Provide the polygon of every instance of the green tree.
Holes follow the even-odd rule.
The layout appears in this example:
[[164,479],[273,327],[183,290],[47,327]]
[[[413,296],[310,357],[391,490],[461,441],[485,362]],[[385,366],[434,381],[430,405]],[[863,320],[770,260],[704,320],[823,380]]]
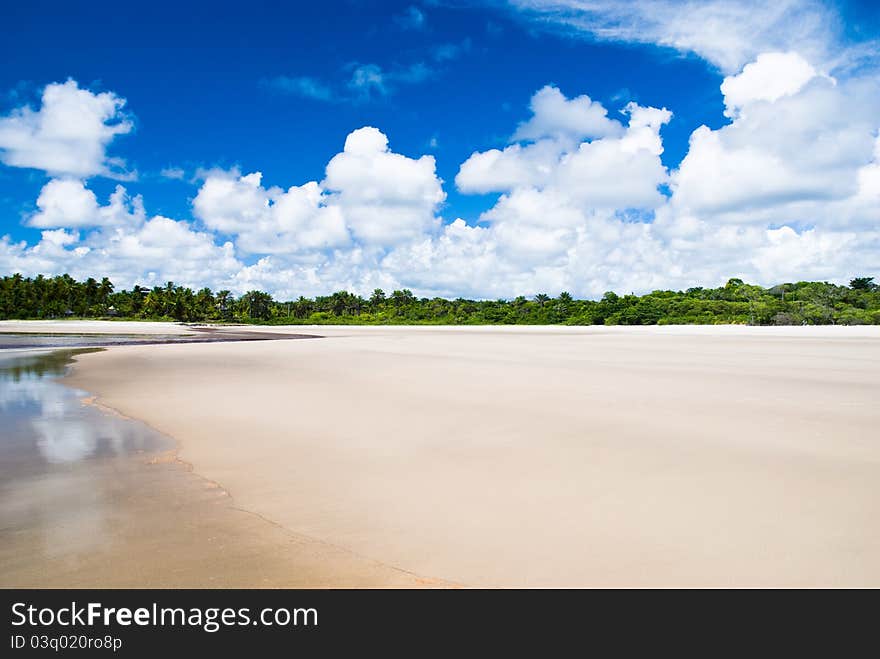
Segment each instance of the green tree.
[[249,319],[268,320],[271,315],[270,306],[272,302],[272,297],[268,294],[257,290],[247,291],[240,299],[238,303]]
[[374,311],[381,309],[384,304],[386,299],[385,293],[381,288],[376,288],[372,293],[369,300],[370,306]]
[[854,290],[865,291],[872,291],[877,289],[877,284],[873,283],[874,277],[854,277],[849,284],[850,288]]
[[599,300],[577,300],[565,291],[552,301],[544,294],[538,294],[532,302],[522,296],[509,300],[486,300],[418,298],[408,289],[396,290],[388,298],[377,288],[368,300],[346,290],[310,299],[301,296],[294,302],[275,302],[266,292],[250,291],[236,300],[227,289],[214,294],[207,287],[197,291],[171,283],[148,290],[136,284],[130,291],[116,291],[109,278],[90,278],[80,282],[67,275],[25,277],[18,273],[0,277],[0,318],[51,318],[105,314],[112,305],[115,314],[124,318],[173,319],[181,321],[210,320],[233,320],[280,323],[302,322],[499,324],[504,323],[529,324],[550,323],[587,324],[747,323],[756,324],[880,324],[880,290],[870,277],[854,278],[848,286],[806,281],[781,284],[766,289],[733,278],[719,288],[693,287],[683,292],[657,290],[642,296],[607,293]]

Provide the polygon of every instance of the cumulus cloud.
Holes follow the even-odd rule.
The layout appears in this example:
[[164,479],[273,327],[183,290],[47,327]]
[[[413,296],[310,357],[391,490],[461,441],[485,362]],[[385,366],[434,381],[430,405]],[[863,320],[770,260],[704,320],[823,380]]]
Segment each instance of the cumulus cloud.
[[257,172],[242,176],[235,172],[214,172],[206,178],[193,203],[194,214],[210,229],[237,236],[237,245],[243,252],[264,254],[281,253],[294,253],[343,245],[349,241],[349,235],[342,215],[338,208],[326,205],[323,191],[316,182],[309,182],[301,186],[292,186],[286,191],[276,187],[264,188],[261,184],[262,173]]
[[90,235],[84,242],[84,249],[74,263],[74,270],[78,272],[96,271],[97,267],[108,273],[112,280],[128,286],[136,282],[146,286],[161,285],[170,280],[193,287],[209,286],[222,288],[243,265],[236,257],[233,242],[227,241],[218,246],[214,235],[194,229],[189,223],[155,215],[136,230],[117,229],[100,231]]
[[101,175],[119,178],[131,178],[125,170],[125,161],[107,156],[107,148],[116,136],[130,133],[133,128],[132,120],[122,111],[126,100],[111,92],[94,93],[86,89],[81,89],[76,81],[69,80],[64,83],[49,84],[44,88],[40,108],[36,110],[28,106],[17,108],[11,114],[0,118],[0,161],[9,166],[39,169],[56,176],[86,177]]
[[552,140],[545,140],[527,145],[514,144],[506,147],[502,150],[496,149],[473,153],[460,167],[455,182],[460,191],[467,193],[506,192],[518,187],[543,184],[550,178],[562,152],[561,145]]
[[437,176],[434,156],[426,155],[413,159],[389,150],[387,137],[375,127],[365,127],[354,131],[347,137],[343,151],[332,158],[327,167],[323,187],[331,193],[328,203],[340,209],[355,238],[365,243],[389,245],[432,231],[440,223],[435,213],[445,198],[441,180]]
[[14,244],[7,235],[0,239],[0,269],[6,272],[18,272],[27,275],[68,273],[79,279],[97,276],[107,276],[119,287],[130,287],[136,284],[148,286],[163,285],[169,281],[196,288],[207,286],[218,288],[228,287],[236,273],[245,266],[236,258],[233,244],[228,242],[218,246],[211,234],[195,231],[184,222],[156,216],[147,221],[137,230],[100,230],[92,232],[81,239],[79,233],[70,233],[63,230],[43,232],[41,240],[32,246],[23,241]]
[[99,205],[95,194],[82,181],[73,179],[52,179],[42,189],[36,202],[39,210],[28,218],[28,224],[33,227],[44,228],[60,227],[65,228],[122,225],[137,225],[143,222],[145,215],[142,198],[138,196],[130,199],[124,186],[118,186],[110,196],[108,205],[103,206]]
[[68,273],[80,279],[96,276],[108,276],[118,286],[159,285],[171,280],[190,286],[223,286],[244,266],[237,258],[231,240],[218,246],[214,234],[194,229],[188,222],[157,216],[147,219],[141,196],[131,197],[123,186],[118,186],[105,205],[100,205],[94,193],[77,180],[55,179],[45,185],[38,199],[39,211],[28,219],[32,227],[61,227],[42,231],[40,241],[30,246],[24,241],[12,242],[8,236],[0,237],[0,272],[22,272],[26,275]]
[[299,254],[341,247],[353,241],[359,244],[386,247],[428,232],[440,222],[435,214],[445,195],[435,172],[435,162],[432,155],[414,159],[390,151],[387,137],[375,127],[365,127],[352,132],[346,139],[343,151],[332,158],[327,166],[325,179],[320,183],[313,181],[286,189],[263,186],[260,171],[242,176],[237,172],[212,171],[208,173],[193,203],[194,214],[208,229],[236,236],[236,244],[243,251],[256,254]]
[[533,95],[530,103],[531,117],[519,125],[512,138],[514,143],[502,150],[494,149],[474,153],[461,167],[456,179],[457,185],[462,192],[477,193],[508,191],[521,186],[546,184],[554,173],[561,157],[584,140],[622,135],[626,130],[620,121],[608,118],[606,108],[585,95],[569,99],[556,87],[546,86]]
[[[503,150],[494,149],[475,153],[463,163],[455,181],[462,192],[514,192],[518,190],[546,190],[548,198],[574,200],[594,208],[647,208],[656,206],[661,200],[657,187],[666,182],[666,171],[658,158],[663,150],[659,134],[660,128],[672,118],[667,109],[644,108],[630,102],[622,111],[629,119],[628,125],[608,118],[606,108],[584,96],[569,100],[555,87],[546,87],[534,94],[531,105],[533,117],[520,125],[513,139],[535,141],[527,144],[514,143]],[[501,206],[512,203],[508,196],[501,199]]]
[[755,61],[747,64],[740,74],[726,77],[720,88],[725,101],[725,115],[734,119],[743,107],[757,101],[767,101],[772,102],[800,91],[807,82],[816,77],[817,73],[813,66],[797,53],[793,52],[782,53],[773,52],[760,54]]
[[[872,162],[878,122],[875,108],[880,107],[880,87],[874,79],[837,80],[816,74],[801,57],[789,54],[769,54],[746,66],[741,74],[726,78],[720,87],[734,121],[714,131],[702,125],[692,134],[688,153],[672,177],[673,203],[677,215],[711,216],[713,221],[762,224],[833,225],[841,217],[834,204],[852,198],[859,191],[861,171]],[[792,75],[792,69],[800,72],[799,78]]]
[[517,141],[536,141],[543,138],[549,138],[569,140],[579,140],[620,134],[622,130],[620,123],[607,117],[607,110],[599,103],[592,101],[589,96],[583,95],[568,100],[557,87],[546,86],[533,95],[530,106],[533,116],[527,121],[519,125],[513,137]]
[[[659,158],[663,150],[660,128],[672,118],[668,110],[627,105],[624,109],[630,120],[605,136],[574,144],[538,133],[537,140],[473,154],[462,166],[455,182],[463,192],[502,192],[498,202],[479,218],[486,227],[448,226],[441,237],[396,251],[382,263],[389,271],[403,278],[416,269],[430,274],[419,281],[446,281],[463,271],[460,286],[484,296],[543,290],[599,295],[604,290],[644,290],[718,283],[735,275],[763,283],[810,278],[844,280],[854,272],[874,272],[880,265],[880,204],[880,152],[878,83],[870,77],[837,80],[821,73],[799,54],[765,53],[721,84],[730,123],[716,130],[703,126],[694,131],[687,155],[676,170],[667,173]],[[474,291],[471,277],[477,275],[450,252],[457,248],[479,262],[482,269],[502,273]],[[466,244],[458,237],[465,228],[473,239]]]
[[576,295],[597,296],[608,290],[623,292],[719,284],[733,275],[764,284],[803,279],[841,280],[880,269],[880,118],[880,84],[873,76],[830,76],[802,54],[786,51],[763,53],[720,83],[728,122],[719,128],[699,127],[692,133],[687,155],[671,172],[663,165],[663,127],[674,119],[669,109],[629,105],[607,108],[585,95],[567,97],[555,87],[540,88],[532,98],[530,117],[509,127],[513,137],[505,147],[474,152],[461,166],[455,182],[461,192],[497,193],[497,201],[479,217],[442,224],[444,191],[433,156],[410,157],[390,150],[388,136],[372,126],[351,132],[320,178],[283,187],[266,185],[260,172],[208,170],[192,206],[196,223],[145,214],[143,202],[120,186],[103,205],[79,177],[61,176],[46,183],[27,223],[43,230],[36,245],[0,238],[0,270],[27,274],[69,272],[78,278],[106,274],[119,285],[164,283],[169,278],[185,285],[223,287],[239,292],[260,287],[284,299],[345,289],[359,292],[406,287],[421,295],[500,297],[567,290]]
[[663,151],[660,130],[673,116],[667,109],[643,107],[631,103],[621,109],[622,120],[610,119],[605,108],[585,96],[568,100],[557,88],[545,87],[533,97],[531,118],[520,126],[512,139],[523,140],[502,149],[474,153],[461,167],[455,182],[462,192],[503,192],[496,204],[479,218],[482,226],[470,226],[461,219],[445,227],[441,236],[401,248],[384,258],[383,269],[403,278],[412,278],[416,271],[419,283],[441,293],[463,287],[470,295],[489,296],[566,290],[592,295],[600,288],[644,278],[640,286],[660,280],[651,270],[658,266],[667,275],[675,268],[644,221],[667,202],[659,188],[668,182],[668,173],[659,158]]

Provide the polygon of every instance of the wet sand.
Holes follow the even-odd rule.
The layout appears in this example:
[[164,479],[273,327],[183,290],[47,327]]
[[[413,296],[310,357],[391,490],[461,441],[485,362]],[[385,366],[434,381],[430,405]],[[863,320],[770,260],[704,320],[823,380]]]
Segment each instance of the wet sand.
[[294,533],[239,507],[224,488],[196,474],[176,456],[175,441],[140,423],[99,407],[82,392],[54,383],[51,378],[62,373],[72,356],[85,351],[58,350],[44,353],[0,351],[0,416],[4,425],[0,443],[0,587],[245,587],[384,586],[413,587],[437,585],[344,550]]
[[0,516],[5,521],[0,544],[0,586],[5,587],[211,588],[346,587],[419,587],[436,584],[286,529],[239,508],[224,489],[192,472],[170,454],[103,459],[49,478],[31,479],[19,484],[0,503]]
[[168,335],[172,334],[185,335],[191,333],[191,329],[187,326],[180,323],[143,321],[111,321],[89,320],[0,320],[0,333],[81,334],[118,334],[141,335]]
[[322,340],[122,347],[80,357],[68,382],[96,394],[101,402],[180,440],[180,455],[200,475],[223,486],[240,507],[291,531],[410,573],[476,586],[880,586],[880,412],[880,330],[873,328],[320,328]]
[[259,341],[263,340],[320,338],[317,334],[297,333],[289,328],[282,331],[261,331],[252,326],[191,324],[114,321],[0,321],[0,350],[30,350],[48,347],[105,347],[117,345],[150,345],[170,343],[203,343],[233,341]]

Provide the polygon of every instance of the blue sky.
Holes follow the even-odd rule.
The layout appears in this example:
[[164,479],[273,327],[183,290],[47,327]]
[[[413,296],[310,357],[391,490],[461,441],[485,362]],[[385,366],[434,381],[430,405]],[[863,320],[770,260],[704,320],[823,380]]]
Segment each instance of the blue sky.
[[[473,153],[509,147],[519,124],[530,119],[529,99],[541,88],[553,84],[567,100],[586,94],[626,127],[627,117],[619,112],[629,103],[671,111],[672,117],[657,127],[663,150],[656,155],[668,179],[651,181],[665,201],[620,201],[613,216],[653,223],[657,212],[693,216],[715,228],[730,218],[718,218],[717,204],[701,191],[685,213],[667,207],[692,135],[701,125],[714,132],[730,125],[721,84],[763,52],[798,52],[817,78],[834,77],[838,90],[852,82],[870,105],[877,98],[861,84],[876,72],[869,52],[878,34],[877,11],[868,3],[790,2],[789,16],[764,33],[734,19],[707,46],[704,26],[663,22],[676,3],[642,3],[635,13],[625,3],[603,2],[599,13],[586,15],[565,3],[347,2],[313,3],[256,2],[6,3],[0,45],[0,116],[11,116],[25,105],[38,110],[46,85],[71,80],[94,95],[105,91],[125,100],[123,112],[134,128],[111,139],[106,156],[125,160],[128,181],[99,174],[81,179],[102,205],[120,182],[130,197],[141,194],[147,218],[158,215],[190,223],[193,230],[210,230],[215,246],[231,240],[241,267],[251,267],[266,255],[259,250],[239,251],[238,232],[194,211],[193,203],[211,170],[242,174],[262,172],[261,187],[282,189],[324,179],[326,166],[356,128],[373,125],[387,135],[391,151],[414,159],[433,154],[444,197],[430,209],[441,227],[460,217],[470,227],[491,227],[504,221],[498,203],[530,188],[548,196],[547,183],[500,185],[482,195],[455,183],[459,170]],[[566,286],[587,294],[606,286],[628,285],[627,266],[590,277],[560,262],[559,251],[529,258],[492,246],[500,281],[482,288],[463,283],[429,284],[448,275],[428,269],[407,280],[415,265],[401,265],[400,240],[371,246],[372,273],[340,265],[354,256],[334,256],[331,248],[273,256],[278,292],[324,288],[319,260],[332,261],[325,285],[361,289],[381,280],[443,294],[519,294],[502,277],[528,288]],[[70,175],[7,163],[0,167],[0,233],[33,246],[41,239],[39,230],[64,224],[32,221],[46,181]],[[821,248],[814,263],[768,268],[752,262],[761,246],[753,239],[742,249],[753,254],[732,259],[729,275],[846,277],[849,273],[823,270]],[[765,230],[788,226],[799,236],[822,223],[823,209],[784,210],[759,208]],[[864,147],[846,161],[853,182],[872,161],[870,120],[858,114]],[[817,198],[804,184],[785,187],[767,197],[809,202]],[[703,264],[668,277],[670,285],[686,283],[709,272]],[[791,178],[821,177],[821,163],[799,163]],[[603,254],[631,243],[625,229],[615,228],[617,243],[603,246]],[[671,263],[685,257],[672,253],[673,231],[660,239]],[[30,261],[28,252],[7,255],[6,270]],[[601,206],[577,206],[587,227]],[[825,119],[803,131],[836,130]],[[857,194],[844,180],[835,199]],[[78,222],[79,240],[88,241],[89,222]],[[437,227],[425,229],[425,240],[441,241]],[[320,281],[305,286],[304,263]],[[711,3],[725,20],[731,19],[724,3]],[[868,227],[874,216],[854,219],[851,226]],[[785,93],[784,103],[814,83]],[[541,273],[550,266],[563,268],[554,277]],[[349,247],[364,247],[355,230]],[[239,284],[272,282],[248,276]],[[44,267],[66,267],[65,256]],[[578,144],[605,137],[584,134]],[[694,262],[712,261],[711,255],[699,253]],[[552,208],[559,196],[539,202]],[[876,256],[867,255],[864,266],[876,264]],[[132,279],[145,277],[127,266]],[[229,270],[226,284],[240,275]]]
[[[127,99],[127,109],[136,116],[136,132],[119,140],[113,149],[140,172],[137,189],[150,199],[151,212],[184,217],[194,190],[183,183],[170,183],[157,177],[162,168],[183,168],[190,177],[197,168],[239,165],[244,171],[261,170],[267,183],[280,185],[316,177],[353,128],[374,124],[387,133],[395,150],[409,154],[436,153],[440,177],[451,182],[460,164],[474,151],[504,145],[517,122],[526,119],[529,98],[537,88],[553,82],[570,95],[588,94],[613,110],[630,101],[675,107],[676,121],[664,130],[667,164],[674,167],[685,152],[690,131],[702,123],[721,124],[720,74],[700,60],[663,49],[615,44],[598,44],[537,29],[496,8],[427,6],[392,2],[377,3],[346,1],[321,3],[237,2],[183,3],[24,3],[12,8],[14,29],[5,34],[0,49],[4,62],[0,87],[6,91],[2,113],[24,102],[36,103],[44,84],[73,78],[95,90],[112,90]],[[1,180],[3,231],[26,239],[19,215],[32,209],[44,178],[31,172],[6,169]],[[391,73],[421,64],[431,70],[421,82],[391,82],[388,93],[362,98],[346,89],[355,64],[374,64]],[[270,83],[280,78],[311,78],[336,96],[329,102],[282,90]],[[453,194],[443,215],[469,217],[491,205],[492,197]],[[420,27],[404,20],[413,7],[425,18]],[[106,180],[102,188],[109,193],[114,183]],[[437,62],[442,48],[450,55]]]

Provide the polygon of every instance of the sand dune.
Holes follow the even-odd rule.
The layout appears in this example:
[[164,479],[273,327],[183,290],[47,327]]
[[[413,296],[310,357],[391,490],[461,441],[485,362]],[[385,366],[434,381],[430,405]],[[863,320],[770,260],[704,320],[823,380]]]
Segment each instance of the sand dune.
[[319,328],[302,330],[326,336],[322,340],[123,347],[81,356],[69,381],[126,415],[142,419],[181,442],[180,454],[198,473],[228,489],[236,504],[296,532],[416,574],[474,586],[743,586],[880,585],[880,328]]

